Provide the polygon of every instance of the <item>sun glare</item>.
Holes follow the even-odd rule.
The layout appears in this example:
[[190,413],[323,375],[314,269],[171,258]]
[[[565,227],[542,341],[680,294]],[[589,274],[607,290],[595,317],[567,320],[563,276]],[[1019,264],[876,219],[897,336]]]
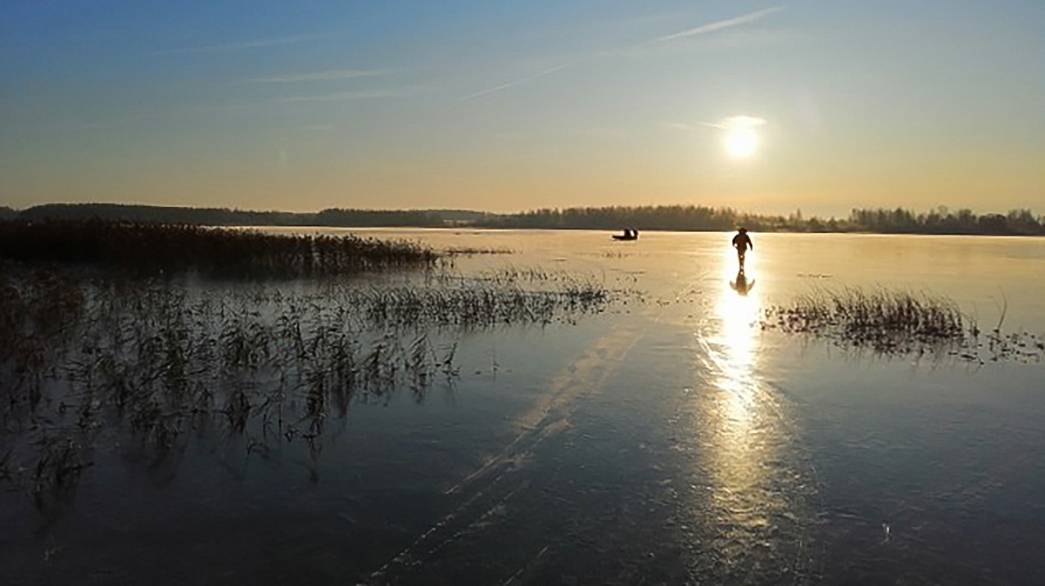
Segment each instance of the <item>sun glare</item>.
[[754,154],[757,149],[758,143],[758,137],[754,130],[750,128],[733,128],[727,131],[725,142],[725,146],[728,154],[734,158],[745,158]]
[[727,154],[734,159],[748,158],[755,154],[759,146],[759,137],[756,131],[757,127],[764,125],[766,121],[762,118],[744,115],[738,115],[723,119],[717,126],[724,131],[724,144]]

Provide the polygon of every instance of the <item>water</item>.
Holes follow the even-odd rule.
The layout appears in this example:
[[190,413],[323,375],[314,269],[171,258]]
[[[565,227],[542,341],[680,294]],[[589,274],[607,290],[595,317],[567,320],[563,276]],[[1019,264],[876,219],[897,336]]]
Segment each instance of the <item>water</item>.
[[1045,332],[1045,239],[847,235],[756,235],[747,273],[755,285],[746,297],[734,292],[735,260],[725,234],[644,233],[639,242],[612,242],[605,233],[563,231],[364,230],[368,235],[415,238],[439,247],[510,249],[513,253],[457,257],[454,269],[467,276],[511,265],[590,276],[613,288],[635,290],[607,312],[562,325],[497,327],[460,336],[460,379],[419,396],[404,391],[382,400],[354,403],[332,421],[317,453],[294,441],[251,451],[247,438],[205,428],[177,454],[157,460],[122,433],[105,434],[92,450],[93,464],[69,498],[41,513],[24,493],[0,495],[0,562],[7,583],[465,583],[1029,583],[1045,569],[1039,553],[1045,544],[1045,393],[1042,364],[1005,361],[972,364],[950,356],[890,357],[757,327],[760,310],[820,287],[889,287],[947,295],[989,330],[1004,316],[1005,329]]

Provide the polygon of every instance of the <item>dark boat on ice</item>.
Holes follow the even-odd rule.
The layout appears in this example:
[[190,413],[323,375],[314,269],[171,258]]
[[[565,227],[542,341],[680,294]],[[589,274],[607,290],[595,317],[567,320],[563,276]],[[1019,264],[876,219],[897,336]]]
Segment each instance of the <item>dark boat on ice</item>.
[[620,241],[630,241],[638,239],[638,231],[633,229],[625,229],[622,234],[616,234],[612,235],[612,239]]

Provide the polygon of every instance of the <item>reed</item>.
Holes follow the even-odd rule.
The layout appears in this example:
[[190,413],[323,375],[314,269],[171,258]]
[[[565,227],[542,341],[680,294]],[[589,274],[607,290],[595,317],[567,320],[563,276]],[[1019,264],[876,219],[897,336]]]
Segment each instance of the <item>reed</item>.
[[89,464],[92,429],[125,430],[160,458],[183,442],[191,429],[218,427],[231,436],[247,436],[249,453],[264,454],[266,441],[303,441],[316,456],[330,416],[344,416],[352,400],[387,400],[403,389],[420,402],[435,384],[453,385],[459,375],[458,340],[464,333],[485,328],[571,322],[583,314],[603,311],[615,294],[592,281],[560,279],[530,287],[528,281],[502,276],[495,280],[426,280],[379,286],[328,281],[305,292],[277,285],[192,286],[165,279],[115,279],[83,276],[69,271],[48,272],[13,266],[0,273],[0,399],[0,445],[4,445],[0,481],[12,482],[35,495],[69,487]]
[[840,289],[819,289],[795,299],[791,304],[772,306],[765,310],[761,323],[763,328],[780,330],[789,333],[810,334],[831,339],[840,345],[856,348],[868,348],[877,353],[888,355],[905,354],[944,353],[967,361],[978,362],[1005,360],[1040,361],[1045,351],[1045,343],[1037,335],[1027,332],[1004,333],[1001,322],[991,332],[983,332],[975,321],[964,314],[953,300],[931,294],[879,289],[871,291],[855,288]]
[[69,263],[114,266],[150,272],[192,270],[223,276],[272,276],[277,277],[336,274],[401,268],[432,267],[440,255],[430,248],[405,240],[383,240],[347,235],[343,236],[266,234],[248,230],[236,230],[177,224],[135,223],[96,220],[76,221],[47,220],[43,221],[0,221],[0,258],[25,262]]
[[789,306],[772,308],[771,314],[775,316],[777,324],[790,330],[804,331],[835,330],[846,337],[874,342],[878,340],[887,341],[897,337],[925,340],[948,340],[962,337],[965,329],[965,319],[955,303],[945,298],[907,292],[879,290],[868,292],[861,289],[849,289],[839,290],[819,290],[799,297]]

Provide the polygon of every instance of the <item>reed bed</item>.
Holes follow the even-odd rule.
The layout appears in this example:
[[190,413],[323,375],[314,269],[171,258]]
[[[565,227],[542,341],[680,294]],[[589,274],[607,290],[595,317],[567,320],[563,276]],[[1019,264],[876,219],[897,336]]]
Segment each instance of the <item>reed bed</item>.
[[953,300],[925,293],[883,290],[866,291],[861,289],[848,288],[840,290],[819,289],[797,298],[789,305],[769,307],[764,313],[761,327],[790,333],[807,334],[828,338],[845,347],[866,348],[883,355],[941,353],[980,363],[1001,360],[1040,361],[1045,350],[1045,343],[1036,335],[1028,332],[1004,333],[1000,324],[990,332],[983,332],[975,321],[964,314]]
[[352,401],[388,401],[396,393],[407,393],[420,402],[434,385],[453,385],[459,374],[458,341],[463,332],[492,327],[575,321],[579,315],[603,311],[614,295],[591,281],[559,282],[531,290],[514,281],[467,281],[368,286],[328,283],[305,293],[274,286],[241,284],[225,288],[180,286],[168,280],[88,279],[67,274],[6,268],[0,277],[0,415],[0,479],[25,489],[42,509],[76,484],[90,464],[92,447],[102,430],[131,432],[157,459],[182,445],[191,429],[219,427],[248,439],[248,452],[263,452],[271,442],[302,442],[318,453],[328,418],[345,416]]
[[48,220],[44,221],[0,221],[0,258],[25,262],[73,263],[124,267],[148,271],[193,270],[225,276],[233,275],[287,277],[340,274],[365,271],[433,266],[441,256],[433,250],[413,242],[398,240],[383,240],[353,236],[295,235],[276,235],[247,230],[235,230],[178,224],[136,223],[95,220],[77,221]]

